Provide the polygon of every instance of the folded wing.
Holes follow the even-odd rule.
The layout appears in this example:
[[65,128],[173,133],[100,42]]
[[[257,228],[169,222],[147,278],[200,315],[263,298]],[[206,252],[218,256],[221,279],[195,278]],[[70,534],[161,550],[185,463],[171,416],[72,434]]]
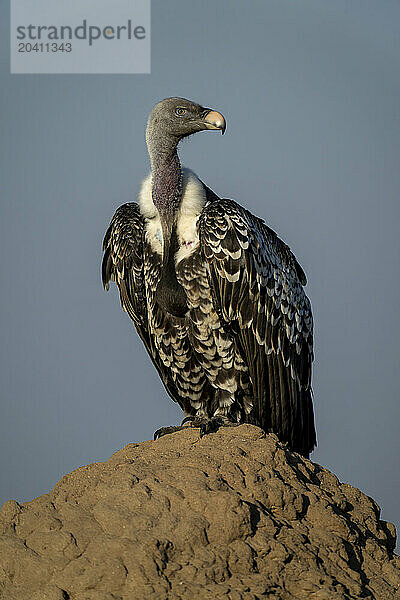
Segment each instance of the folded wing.
[[[143,252],[144,238],[144,221],[137,203],[127,203],[118,208],[110,223],[104,239],[103,246],[102,278],[105,289],[109,288],[110,281],[114,280],[119,290],[122,308],[128,313],[153,362],[168,393],[174,401],[178,401],[179,396],[169,370],[164,366],[154,345],[154,341],[149,332],[146,294],[144,276]],[[151,260],[151,255],[147,258]]]
[[249,369],[253,392],[253,409],[249,419],[266,430],[276,432],[282,441],[287,441],[293,449],[307,456],[316,444],[311,385],[311,368],[313,357],[313,323],[310,303],[303,289],[306,279],[303,271],[290,250],[264,222],[231,200],[219,200],[210,203],[204,210],[200,219],[200,243],[204,258],[208,263],[210,282],[216,307],[225,324],[230,327],[237,341],[238,348]]

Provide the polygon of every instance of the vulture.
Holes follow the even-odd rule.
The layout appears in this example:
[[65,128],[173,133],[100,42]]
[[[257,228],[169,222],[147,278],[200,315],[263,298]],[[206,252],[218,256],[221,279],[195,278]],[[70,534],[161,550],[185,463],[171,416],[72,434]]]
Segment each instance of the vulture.
[[198,427],[202,436],[221,427],[247,423],[258,425],[268,433],[273,433],[292,450],[307,457],[316,444],[311,383],[311,370],[313,358],[313,322],[310,302],[304,291],[306,276],[290,249],[265,222],[233,200],[219,198],[193,171],[182,167],[176,148],[183,138],[204,130],[225,131],[226,121],[221,113],[184,98],[173,97],[162,100],[151,110],[146,129],[146,140],[152,170],[141,184],[137,203],[126,203],[117,209],[106,232],[103,245],[102,280],[106,290],[114,280],[118,288],[122,307],[129,315],[169,395],[183,410],[185,418],[180,426],[161,427],[155,434],[155,438],[188,426]]

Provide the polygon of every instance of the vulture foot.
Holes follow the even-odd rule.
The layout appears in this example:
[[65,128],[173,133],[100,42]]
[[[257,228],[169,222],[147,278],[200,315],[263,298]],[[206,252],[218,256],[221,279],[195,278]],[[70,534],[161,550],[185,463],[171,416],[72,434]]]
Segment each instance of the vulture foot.
[[186,427],[199,428],[200,430],[200,438],[209,433],[215,433],[221,427],[234,427],[240,425],[240,423],[229,421],[226,417],[218,416],[210,418],[189,416],[184,419],[183,420],[180,426],[168,426],[159,428],[154,434],[154,441],[165,435],[173,433],[188,428]]
[[182,421],[182,425],[190,420],[191,426],[200,429],[200,438],[209,433],[213,433],[217,431],[221,427],[232,427],[237,426],[241,423],[231,422],[227,417],[221,416],[216,416],[211,418],[199,417],[187,417]]
[[165,435],[173,433],[180,430],[187,429],[187,426],[166,426],[158,429],[154,434],[154,440],[156,440]]

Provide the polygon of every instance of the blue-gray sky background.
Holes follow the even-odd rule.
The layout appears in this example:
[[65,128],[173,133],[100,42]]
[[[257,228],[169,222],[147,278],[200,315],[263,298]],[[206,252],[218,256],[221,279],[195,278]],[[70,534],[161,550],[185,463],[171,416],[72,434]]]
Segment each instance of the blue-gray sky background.
[[387,0],[227,0],[188,2],[184,0],[152,0],[152,75],[9,75],[9,9],[7,0],[0,0],[1,244],[1,346],[0,503],[8,499],[28,500],[50,490],[65,472],[94,461],[102,461],[128,442],[150,439],[155,428],[180,421],[181,411],[167,396],[127,316],[121,311],[116,291],[106,294],[100,284],[101,241],[110,218],[118,205],[135,199],[139,184],[149,168],[144,139],[145,120],[153,104],[164,96],[182,95],[218,109],[226,116],[228,127],[225,137],[208,132],[192,137],[180,147],[182,162],[196,171],[221,197],[232,197],[263,218],[289,244],[307,273],[315,321],[314,393],[319,447],[311,457],[377,500],[385,518],[399,525],[399,315],[400,69],[400,2]]

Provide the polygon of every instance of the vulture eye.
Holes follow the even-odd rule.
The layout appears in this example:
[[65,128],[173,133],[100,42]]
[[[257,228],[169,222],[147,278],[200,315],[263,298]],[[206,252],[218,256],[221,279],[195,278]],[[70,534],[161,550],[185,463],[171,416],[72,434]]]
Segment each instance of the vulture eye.
[[175,109],[175,114],[179,116],[182,116],[187,112],[185,108],[181,107],[179,107]]

